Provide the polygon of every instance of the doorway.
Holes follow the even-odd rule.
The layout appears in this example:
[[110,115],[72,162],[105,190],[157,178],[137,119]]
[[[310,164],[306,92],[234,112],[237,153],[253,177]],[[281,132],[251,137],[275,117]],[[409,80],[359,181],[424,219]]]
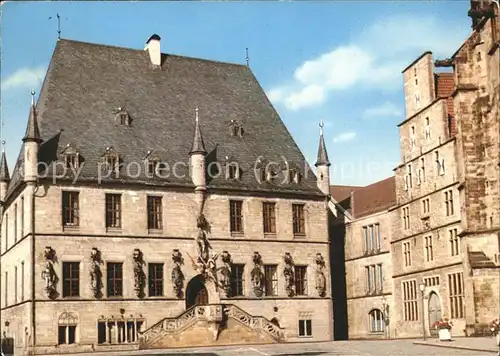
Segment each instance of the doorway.
[[429,294],[428,310],[429,330],[431,335],[435,336],[438,333],[436,329],[431,326],[436,322],[436,321],[441,320],[441,307],[439,298],[435,292],[431,292],[430,296]]
[[193,278],[188,284],[186,290],[186,309],[188,309],[195,305],[206,305],[209,303],[208,298],[208,292],[206,288],[205,284],[201,276],[199,275]]

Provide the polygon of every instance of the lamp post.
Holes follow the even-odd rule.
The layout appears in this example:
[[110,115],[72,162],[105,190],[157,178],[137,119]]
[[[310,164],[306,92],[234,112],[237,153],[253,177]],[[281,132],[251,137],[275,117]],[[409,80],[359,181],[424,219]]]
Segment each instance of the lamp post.
[[389,306],[385,297],[384,295],[382,298],[382,314],[384,325],[384,330],[385,338],[388,339],[389,332],[388,328],[389,322],[388,308]]
[[421,293],[421,311],[422,327],[422,331],[423,339],[425,342],[426,338],[425,326],[424,313],[424,297],[425,285],[423,282],[419,284],[419,288]]

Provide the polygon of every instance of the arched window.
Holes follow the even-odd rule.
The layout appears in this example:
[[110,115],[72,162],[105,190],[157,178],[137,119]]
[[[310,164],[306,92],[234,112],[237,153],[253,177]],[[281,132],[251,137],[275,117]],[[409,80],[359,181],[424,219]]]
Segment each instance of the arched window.
[[74,344],[78,342],[77,337],[77,328],[78,320],[77,316],[71,313],[67,312],[63,312],[59,317],[58,322],[58,345],[67,344]]
[[384,320],[383,313],[378,309],[373,309],[369,314],[370,332],[376,333],[383,332],[384,332]]

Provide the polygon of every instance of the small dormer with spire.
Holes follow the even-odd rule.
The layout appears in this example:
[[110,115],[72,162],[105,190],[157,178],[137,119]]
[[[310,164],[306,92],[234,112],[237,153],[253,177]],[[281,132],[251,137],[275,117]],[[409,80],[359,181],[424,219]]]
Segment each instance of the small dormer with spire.
[[38,156],[39,146],[42,141],[38,125],[36,108],[35,105],[35,91],[31,90],[31,104],[30,113],[25,135],[23,139],[24,151],[24,181],[29,182],[36,181],[38,176],[37,166],[38,168]]
[[5,149],[4,150],[5,141],[2,141],[2,151],[0,163],[0,202],[3,202],[5,199],[8,186],[10,179],[6,156]]
[[205,191],[206,189],[205,161],[207,153],[200,128],[199,121],[199,111],[196,107],[195,114],[195,128],[193,142],[192,147],[190,151],[190,165],[191,177],[192,181],[196,188],[194,189],[197,191]]
[[323,129],[324,125],[323,121],[319,123],[320,129],[320,138],[318,151],[317,158],[315,165],[317,168],[317,186],[325,195],[329,195],[330,187],[330,164],[324,140]]

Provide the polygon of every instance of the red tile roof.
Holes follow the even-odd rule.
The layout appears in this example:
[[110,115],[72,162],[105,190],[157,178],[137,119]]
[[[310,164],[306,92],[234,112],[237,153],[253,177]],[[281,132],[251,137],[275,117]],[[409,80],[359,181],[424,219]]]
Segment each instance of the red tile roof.
[[385,210],[396,204],[396,199],[395,176],[383,180],[364,187],[354,186],[331,186],[330,191],[332,196],[340,203],[346,200],[350,195],[353,192],[349,211],[354,217],[356,219]]
[[448,114],[452,117],[449,124],[450,134],[452,136],[456,134],[456,124],[454,114],[454,110],[453,99],[452,94],[455,89],[454,77],[454,73],[436,73],[436,93],[437,97],[442,98],[447,98],[447,108]]

